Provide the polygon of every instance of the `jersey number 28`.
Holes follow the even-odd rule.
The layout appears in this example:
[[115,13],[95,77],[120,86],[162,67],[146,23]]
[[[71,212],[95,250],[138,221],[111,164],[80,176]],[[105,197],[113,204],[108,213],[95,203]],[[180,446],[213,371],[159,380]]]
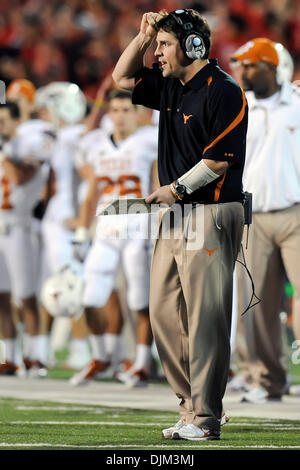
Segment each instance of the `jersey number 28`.
[[119,188],[119,197],[125,196],[129,194],[134,194],[137,198],[141,198],[142,194],[141,183],[139,177],[135,175],[122,175],[115,181],[107,176],[102,176],[97,179],[102,188],[101,187],[102,192],[107,194],[115,191]]

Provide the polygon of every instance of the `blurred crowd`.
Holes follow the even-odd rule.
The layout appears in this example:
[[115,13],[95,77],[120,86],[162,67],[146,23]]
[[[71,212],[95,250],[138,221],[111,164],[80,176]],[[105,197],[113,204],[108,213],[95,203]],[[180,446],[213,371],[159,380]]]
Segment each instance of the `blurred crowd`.
[[[7,83],[16,78],[28,78],[39,87],[54,81],[66,80],[77,83],[88,98],[93,99],[99,84],[115,64],[121,52],[135,35],[139,27],[142,13],[148,11],[158,11],[164,8],[168,11],[184,7],[196,8],[207,17],[213,33],[213,47],[211,56],[218,57],[222,67],[229,72],[229,56],[241,45],[253,37],[267,37],[277,42],[281,42],[290,52],[295,62],[294,79],[300,79],[300,0],[201,0],[197,2],[185,0],[129,0],[125,2],[114,0],[51,0],[47,2],[40,0],[0,0],[0,78]],[[147,58],[150,64],[154,60],[150,53]]]

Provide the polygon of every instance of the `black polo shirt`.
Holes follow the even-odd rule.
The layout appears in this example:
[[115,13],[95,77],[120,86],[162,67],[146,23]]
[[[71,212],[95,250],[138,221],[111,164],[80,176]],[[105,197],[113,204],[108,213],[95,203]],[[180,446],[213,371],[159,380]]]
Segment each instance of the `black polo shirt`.
[[135,74],[135,86],[133,94],[133,103],[142,105],[160,111],[159,134],[158,167],[160,184],[166,185],[177,179],[199,162],[202,158],[221,161],[227,161],[232,163],[223,175],[208,185],[194,192],[184,200],[199,202],[214,202],[218,203],[241,200],[242,184],[242,178],[245,156],[248,109],[244,93],[233,78],[220,69],[216,60],[210,59],[209,63],[203,68],[186,84],[182,85],[179,79],[163,77],[158,64],[154,64],[152,69],[144,67]]

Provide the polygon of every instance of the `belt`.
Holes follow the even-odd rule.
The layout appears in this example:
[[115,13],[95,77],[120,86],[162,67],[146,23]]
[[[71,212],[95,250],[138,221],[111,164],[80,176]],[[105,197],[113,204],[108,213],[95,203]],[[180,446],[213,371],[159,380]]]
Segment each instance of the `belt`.
[[189,201],[185,203],[181,201],[179,204],[183,205],[187,204],[191,204],[193,206],[191,207],[196,207],[198,205],[218,205],[230,203],[237,202],[243,204],[243,200],[237,200],[233,201],[221,202],[216,202],[198,201]]

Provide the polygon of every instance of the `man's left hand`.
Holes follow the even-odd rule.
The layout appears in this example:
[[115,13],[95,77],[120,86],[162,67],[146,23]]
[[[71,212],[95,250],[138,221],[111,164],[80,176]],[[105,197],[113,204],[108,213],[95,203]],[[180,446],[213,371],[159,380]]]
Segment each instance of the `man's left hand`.
[[148,203],[167,204],[169,206],[173,205],[175,202],[175,198],[172,193],[169,185],[166,185],[159,188],[151,194],[145,199],[145,202]]

